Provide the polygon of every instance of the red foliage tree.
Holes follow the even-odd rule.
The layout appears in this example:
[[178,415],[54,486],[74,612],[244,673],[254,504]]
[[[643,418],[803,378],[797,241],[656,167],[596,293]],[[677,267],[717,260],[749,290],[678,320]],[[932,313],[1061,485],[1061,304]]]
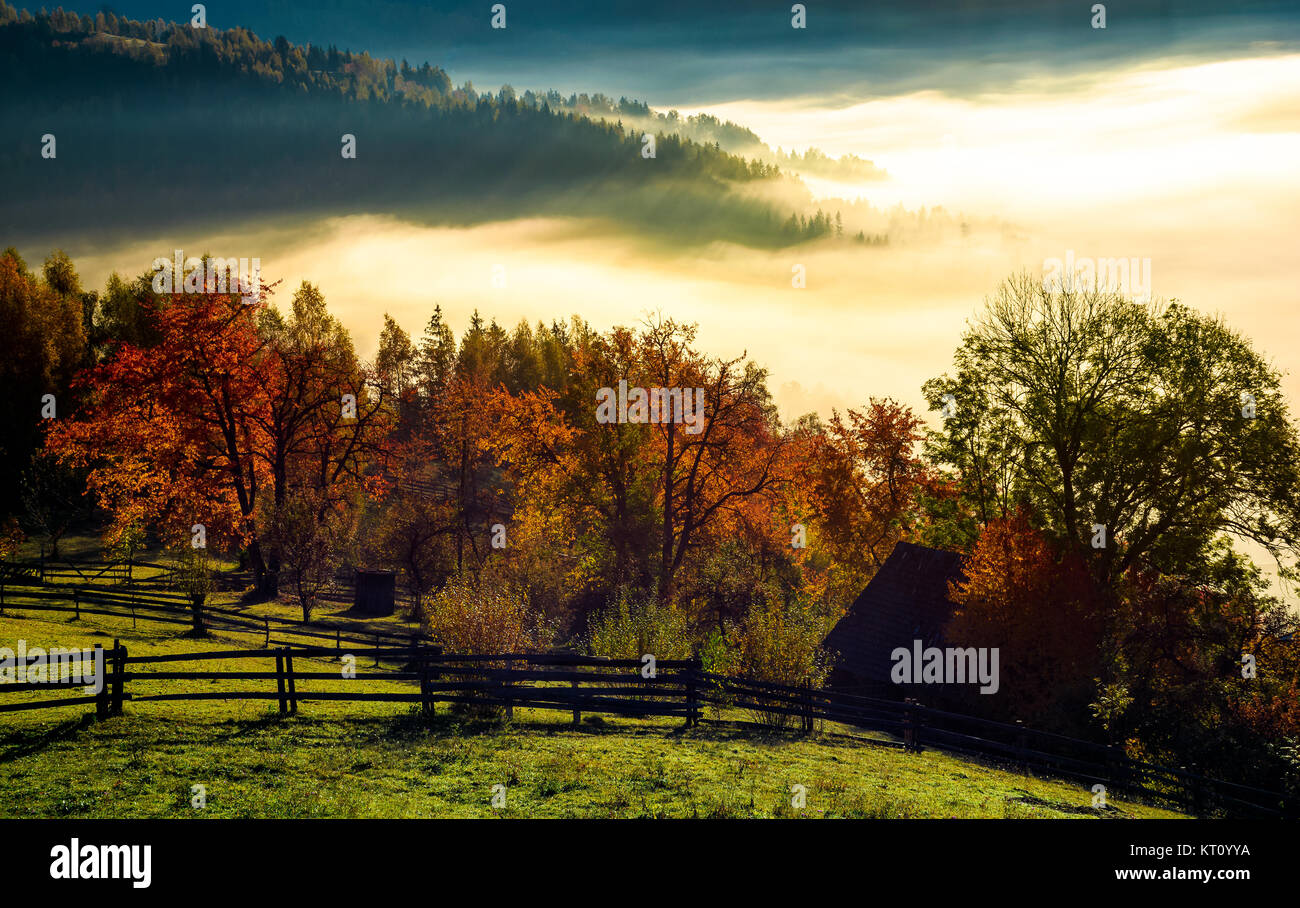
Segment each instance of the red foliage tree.
[[1052,725],[1060,716],[1056,708],[1072,708],[1077,716],[1093,691],[1104,625],[1095,589],[1083,559],[1057,546],[1021,513],[988,524],[964,565],[965,581],[950,584],[949,598],[958,606],[944,633],[947,646],[999,648],[1000,685],[997,694],[980,699],[997,701],[981,704],[993,713]]

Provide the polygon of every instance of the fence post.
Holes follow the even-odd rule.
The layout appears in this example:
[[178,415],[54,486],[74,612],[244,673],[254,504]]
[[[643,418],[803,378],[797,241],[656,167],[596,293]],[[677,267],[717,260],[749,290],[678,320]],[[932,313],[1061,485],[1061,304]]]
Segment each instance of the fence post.
[[115,653],[114,662],[114,687],[112,709],[113,715],[121,715],[123,706],[125,677],[127,654],[127,649],[120,644],[120,640],[115,639],[114,646]]
[[431,707],[429,677],[429,667],[427,657],[422,653],[415,653],[415,666],[419,677],[421,714],[427,717],[431,712]]
[[1027,741],[1027,734],[1021,719],[1016,719],[1014,723],[1016,727],[1016,732],[1015,743],[1017,760],[1020,764],[1023,771],[1028,768],[1028,758],[1026,752],[1028,748]]
[[[96,717],[101,720],[107,718],[110,706],[109,693],[109,686],[106,679],[101,679],[100,691],[96,695]],[[94,648],[96,652],[95,658],[96,664],[108,664],[103,659],[103,646],[97,643]]]
[[380,665],[379,655],[378,650],[380,646],[380,639],[378,635],[375,635],[375,647],[376,651],[374,655],[374,667],[378,668]]
[[571,687],[575,695],[573,703],[572,718],[572,724],[576,726],[581,724],[581,712],[577,697],[579,683],[576,679],[571,682]]
[[75,615],[74,620],[80,620],[80,589],[74,588],[73,592]]
[[44,542],[40,543],[39,576],[40,582],[43,586],[45,582],[45,553]]
[[297,702],[295,681],[293,671],[293,663],[292,650],[285,646],[285,670],[287,682],[288,694],[291,713],[296,714],[297,710]]
[[277,651],[276,656],[277,686],[280,715],[287,714],[287,705],[285,694],[284,657],[282,652]]
[[685,727],[689,728],[698,725],[698,693],[697,684],[702,663],[698,658],[693,658],[689,661],[686,671],[686,703],[687,711]]
[[[436,714],[435,693],[433,689],[435,680],[440,677],[438,670],[434,665],[432,658],[426,658],[426,673],[429,687],[428,702],[430,716]],[[430,657],[441,654],[441,650],[433,647],[429,654]]]
[[811,733],[813,728],[812,708],[811,685],[810,679],[805,678],[801,683],[800,700],[802,725],[802,729],[805,734]]
[[506,711],[506,718],[508,722],[513,720],[512,674],[513,670],[514,660],[510,659],[505,659],[505,665],[506,677],[503,683],[503,689]]
[[264,646],[268,648],[270,643],[269,623],[269,619],[264,618],[264,623],[265,635]]

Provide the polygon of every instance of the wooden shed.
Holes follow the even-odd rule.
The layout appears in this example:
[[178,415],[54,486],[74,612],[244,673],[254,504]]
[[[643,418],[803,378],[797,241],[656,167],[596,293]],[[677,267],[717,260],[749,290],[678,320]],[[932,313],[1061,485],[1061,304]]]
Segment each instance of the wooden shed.
[[835,656],[836,664],[831,676],[832,686],[861,688],[876,695],[898,696],[904,692],[890,682],[891,654],[899,646],[910,648],[918,638],[926,646],[940,644],[942,629],[953,613],[953,605],[947,595],[949,581],[963,579],[960,554],[899,541],[871,581],[825,639],[824,644]]
[[387,570],[376,570],[358,569],[356,573],[353,609],[357,612],[368,615],[381,616],[393,615],[395,608],[395,572]]

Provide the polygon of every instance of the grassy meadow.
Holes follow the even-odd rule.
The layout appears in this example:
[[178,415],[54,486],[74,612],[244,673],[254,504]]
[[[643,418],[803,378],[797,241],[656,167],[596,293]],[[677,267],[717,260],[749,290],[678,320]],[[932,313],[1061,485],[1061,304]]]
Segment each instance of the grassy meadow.
[[[303,702],[299,714],[281,718],[273,701],[130,702],[121,716],[97,722],[87,706],[0,714],[0,816],[100,818],[220,817],[583,818],[690,817],[1012,818],[1175,817],[1177,813],[1112,797],[1105,809],[1093,809],[1088,788],[1073,782],[1033,777],[933,750],[910,755],[878,738],[828,725],[811,737],[749,725],[743,712],[712,712],[698,728],[685,729],[675,720],[588,716],[575,728],[568,713],[519,709],[512,722],[458,716],[442,705],[434,719],[421,718],[407,704]],[[0,623],[0,640],[38,645],[109,645],[119,637],[133,656],[261,645],[252,635],[218,633],[196,640],[178,626],[106,617],[24,612],[19,597],[12,595]],[[131,682],[128,691],[145,694],[182,684],[274,690],[274,682]],[[222,660],[220,669],[267,670],[267,660]],[[295,659],[298,670],[334,670],[336,660]],[[806,787],[806,808],[790,807],[794,785]],[[205,786],[206,806],[190,805],[194,785]],[[505,785],[505,807],[491,806],[495,785]],[[301,682],[299,690],[321,690],[334,682]]]

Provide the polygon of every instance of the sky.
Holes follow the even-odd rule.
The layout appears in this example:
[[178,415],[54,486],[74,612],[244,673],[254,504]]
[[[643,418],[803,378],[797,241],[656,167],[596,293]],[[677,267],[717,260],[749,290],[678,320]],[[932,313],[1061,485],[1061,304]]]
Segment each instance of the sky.
[[[224,0],[206,4],[208,23],[216,27],[244,26],[268,39],[283,33],[288,39],[444,66],[459,84],[468,78],[479,85],[627,94],[664,107],[719,103],[740,98],[836,97],[841,104],[928,88],[963,95],[989,91],[1023,78],[1070,78],[1148,58],[1213,59],[1236,55],[1253,44],[1295,45],[1300,36],[1300,10],[1293,1],[1128,0],[1107,4],[1107,28],[1095,29],[1089,0],[812,0],[804,3],[806,29],[791,29],[791,2],[722,0],[557,0],[507,0],[505,29],[491,29],[492,0]],[[171,0],[71,0],[64,8],[91,14],[106,5],[133,18],[185,19],[190,3]]]

